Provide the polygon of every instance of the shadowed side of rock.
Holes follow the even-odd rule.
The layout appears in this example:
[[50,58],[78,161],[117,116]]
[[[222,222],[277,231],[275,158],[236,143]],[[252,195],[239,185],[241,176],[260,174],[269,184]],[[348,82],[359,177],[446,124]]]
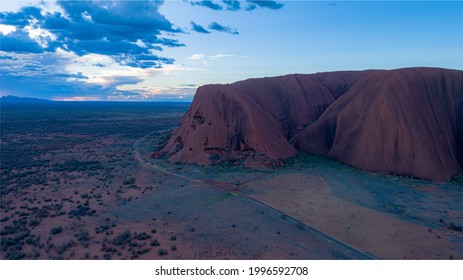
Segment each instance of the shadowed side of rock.
[[363,170],[407,175],[444,182],[461,171],[463,166],[462,147],[462,133],[463,72],[440,69],[415,68],[390,71],[375,71],[359,81],[344,95],[330,106],[314,124],[299,133],[293,141],[298,149],[336,159]]

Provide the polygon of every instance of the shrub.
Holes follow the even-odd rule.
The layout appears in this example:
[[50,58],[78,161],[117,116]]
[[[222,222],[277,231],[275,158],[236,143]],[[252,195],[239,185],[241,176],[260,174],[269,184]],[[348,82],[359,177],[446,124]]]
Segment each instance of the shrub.
[[158,254],[159,256],[163,256],[168,254],[168,251],[164,249],[159,249]]
[[50,232],[52,235],[56,235],[62,232],[63,228],[61,226],[59,227],[55,227],[50,230]]
[[128,244],[132,241],[132,237],[130,231],[127,230],[119,234],[114,238],[112,243],[115,245],[120,246],[127,244]]
[[144,240],[152,238],[150,237],[152,236],[144,232],[142,233],[135,233],[134,238],[138,240]]
[[463,227],[454,223],[450,223],[449,229],[455,231],[463,232]]

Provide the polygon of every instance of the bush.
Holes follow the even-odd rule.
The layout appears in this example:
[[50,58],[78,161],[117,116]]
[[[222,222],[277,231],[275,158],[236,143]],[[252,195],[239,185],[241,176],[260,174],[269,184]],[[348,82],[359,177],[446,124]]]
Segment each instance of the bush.
[[29,226],[34,227],[38,226],[40,222],[40,221],[35,219],[33,221],[32,219],[29,223]]
[[123,182],[124,185],[131,185],[135,184],[136,180],[135,178],[131,177],[124,179]]
[[50,230],[50,232],[52,235],[56,235],[62,232],[63,228],[61,226],[59,227],[55,227]]
[[119,234],[114,238],[112,243],[117,246],[120,246],[131,243],[132,239],[132,237],[130,231],[127,230]]
[[134,238],[138,240],[144,240],[152,238],[150,237],[152,236],[144,232],[142,233],[135,233]]
[[159,249],[158,254],[159,256],[163,256],[168,254],[168,251],[164,249]]
[[463,232],[463,227],[454,223],[450,223],[449,229],[454,231]]

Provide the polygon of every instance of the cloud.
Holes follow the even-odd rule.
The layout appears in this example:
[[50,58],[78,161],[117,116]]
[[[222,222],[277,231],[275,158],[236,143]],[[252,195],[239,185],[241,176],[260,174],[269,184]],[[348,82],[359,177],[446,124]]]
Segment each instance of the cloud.
[[204,54],[195,54],[190,57],[188,58],[191,60],[200,60],[206,57],[206,55]]
[[95,96],[96,92],[100,99],[104,99],[104,96],[109,95],[116,90],[113,88],[107,88],[97,85],[90,85],[78,81],[70,80],[66,77],[62,77],[59,75],[49,75],[45,78],[41,76],[20,76],[2,75],[2,83],[1,94],[9,94],[19,96],[32,96],[42,98],[46,98],[63,97],[59,99],[74,96]]
[[191,25],[193,30],[199,33],[211,33],[208,31],[200,25],[196,24],[195,22],[191,21]]
[[153,54],[154,50],[161,51],[163,46],[170,47],[185,46],[177,40],[163,37],[161,33],[166,32],[173,34],[184,32],[177,28],[157,11],[164,1],[58,1],[57,3],[63,12],[47,12],[38,7],[24,7],[16,12],[0,12],[0,24],[16,27],[16,31],[6,34],[2,34],[2,43],[1,50],[11,52],[35,53],[56,51],[57,47],[81,55],[93,53],[111,56],[119,63],[141,68],[160,67],[164,64],[172,64],[174,60]]
[[44,48],[36,41],[29,37],[28,33],[20,29],[13,32],[8,33],[7,35],[0,33],[0,50],[7,52],[30,53],[39,53],[44,52]]
[[0,55],[0,59],[11,60],[16,60],[18,59],[10,55]]
[[213,10],[222,10],[223,8],[222,6],[218,4],[213,2],[214,1],[190,1],[190,3],[194,6],[203,6],[209,8]]
[[188,59],[192,60],[196,60],[196,61],[205,59],[216,60],[229,57],[238,57],[243,58],[247,57],[242,55],[228,54],[222,54],[218,53],[220,54],[211,55],[199,54],[195,54],[189,57]]
[[230,33],[228,34],[238,35],[239,33],[236,29],[232,29],[231,27],[220,25],[220,24],[216,22],[212,22],[208,27],[209,29],[214,30],[221,32]]
[[189,1],[191,5],[196,6],[202,6],[213,10],[220,11],[225,11],[223,10],[232,11],[238,11],[243,9],[246,11],[250,11],[254,10],[258,8],[266,8],[270,9],[275,10],[281,9],[284,5],[284,4],[274,1],[258,0],[249,0],[240,2],[236,0],[222,0],[219,5],[218,1]]
[[[38,5],[22,7],[14,11],[0,11],[0,71],[2,75],[1,93],[23,96],[30,94],[38,97],[65,100],[88,100],[127,99],[162,98],[178,98],[172,92],[188,100],[194,93],[194,84],[179,84],[174,87],[155,88],[160,85],[158,77],[181,71],[200,71],[204,69],[190,69],[174,64],[174,59],[162,55],[163,48],[185,46],[174,37],[184,31],[176,26],[160,13],[160,7],[164,1],[61,1],[51,4],[41,1]],[[244,10],[251,4],[257,7],[272,8],[269,4],[260,5],[247,2],[232,0],[215,1],[188,1],[194,5],[206,7],[213,10],[230,11]],[[213,30],[238,35],[236,29],[213,22],[206,28],[191,20],[191,30],[201,33],[209,33]],[[204,62],[235,56],[230,54],[217,54],[213,55],[195,54],[189,59]]]
[[271,9],[276,10],[281,9],[284,5],[284,4],[274,1],[255,0],[246,0],[252,5],[248,6],[247,10],[253,10],[257,8],[258,7]]
[[6,35],[12,32],[16,31],[17,28],[15,26],[9,25],[0,24],[0,33],[3,33],[1,34]]
[[15,26],[21,28],[29,25],[31,20],[42,20],[43,18],[41,13],[41,9],[31,6],[27,6],[25,7],[21,7],[18,12],[4,12],[0,13],[0,20],[2,24]]
[[142,77],[130,76],[119,76],[109,75],[107,76],[103,76],[99,77],[98,82],[98,84],[103,86],[107,88],[115,88],[122,85],[137,84],[144,80],[143,79]]
[[237,11],[241,9],[240,1],[234,0],[229,1],[225,0],[223,1],[222,1],[226,7],[225,9],[228,10],[233,11]]
[[232,54],[217,54],[215,55],[209,55],[208,58],[211,59],[215,60],[224,58],[229,57],[246,57],[244,56],[240,56]]
[[199,85],[193,84],[179,84],[179,86],[184,87],[196,87]]

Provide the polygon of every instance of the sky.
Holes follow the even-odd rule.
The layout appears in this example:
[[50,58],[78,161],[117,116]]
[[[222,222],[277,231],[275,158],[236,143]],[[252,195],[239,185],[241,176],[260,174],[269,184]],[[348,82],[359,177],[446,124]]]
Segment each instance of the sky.
[[274,76],[296,73],[311,73],[344,70],[389,69],[420,66],[449,68],[463,70],[463,1],[444,2],[418,1],[405,2],[397,1],[245,1],[225,0],[203,1],[198,0],[158,1],[0,1],[0,94],[68,101],[106,100],[161,101],[191,101],[197,88],[202,85],[214,83],[229,83],[250,78]]

